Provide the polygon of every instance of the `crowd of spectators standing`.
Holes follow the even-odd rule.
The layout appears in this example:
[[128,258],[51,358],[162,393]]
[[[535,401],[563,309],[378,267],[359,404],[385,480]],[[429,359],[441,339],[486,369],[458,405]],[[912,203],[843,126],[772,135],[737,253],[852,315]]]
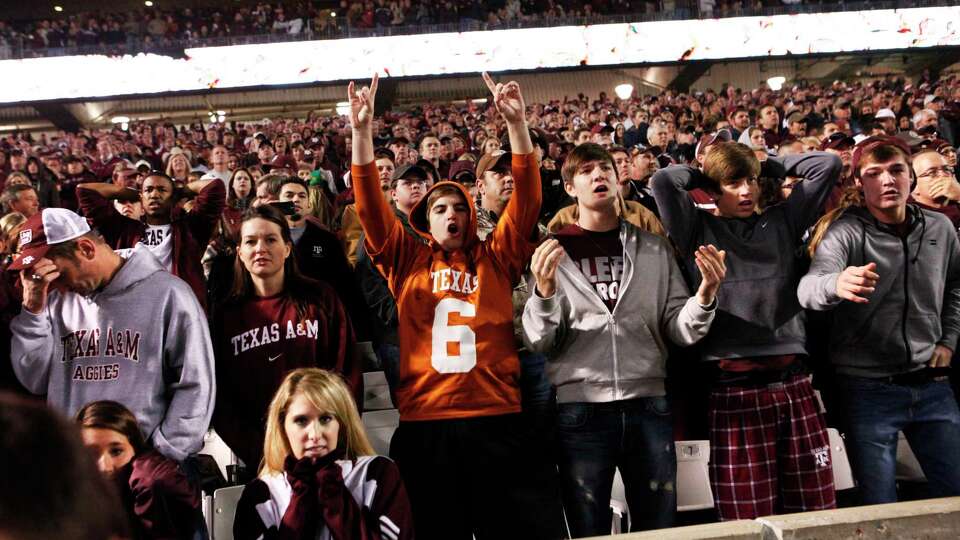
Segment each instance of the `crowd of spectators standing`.
[[[174,45],[199,45],[216,38],[239,38],[272,34],[286,36],[290,39],[319,39],[338,36],[347,29],[373,31],[395,27],[463,23],[471,23],[483,28],[494,28],[500,25],[528,23],[542,25],[557,21],[608,15],[639,15],[661,11],[661,2],[653,0],[610,0],[599,2],[584,2],[580,0],[503,0],[495,2],[481,2],[477,0],[348,0],[324,2],[294,1],[215,7],[201,7],[176,9],[156,7],[126,12],[104,13],[65,13],[29,20],[0,20],[0,46],[16,47],[25,55],[41,50],[80,47],[85,49],[100,48],[106,51],[126,52],[131,46],[148,51]],[[710,16],[734,14],[747,10],[781,5],[757,0],[732,0],[712,3],[708,6]],[[690,5],[676,5],[687,13],[697,6],[695,2]]]
[[[196,486],[202,476],[194,457],[212,426],[256,478],[243,495],[235,529],[242,537],[270,537],[276,530],[308,535],[320,528],[339,538],[439,538],[563,537],[562,507],[574,537],[609,531],[609,496],[614,467],[622,470],[635,530],[672,526],[676,504],[674,439],[709,438],[717,517],[725,520],[835,507],[826,424],[847,425],[863,502],[896,501],[891,456],[857,449],[876,423],[899,426],[915,446],[935,494],[960,494],[960,415],[946,378],[960,329],[960,196],[955,157],[960,128],[960,77],[951,76],[790,85],[782,90],[734,88],[618,98],[601,93],[526,104],[516,82],[498,84],[485,75],[491,98],[374,112],[377,83],[349,88],[350,114],[189,125],[155,121],[56,134],[11,133],[0,140],[2,280],[0,284],[0,390],[43,397],[55,409],[75,417],[101,471],[118,485],[136,537],[179,536],[198,528]],[[364,370],[383,369],[402,418],[388,460],[374,456],[360,422]],[[883,346],[856,345],[844,319]],[[360,360],[359,342],[370,342],[376,359]],[[820,389],[828,408],[825,420],[812,390]],[[902,278],[905,297],[890,293],[893,280]]]

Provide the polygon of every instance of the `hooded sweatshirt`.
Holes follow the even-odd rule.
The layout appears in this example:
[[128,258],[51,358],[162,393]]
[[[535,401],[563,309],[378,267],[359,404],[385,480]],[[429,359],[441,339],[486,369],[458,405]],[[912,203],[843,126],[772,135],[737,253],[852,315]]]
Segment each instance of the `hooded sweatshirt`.
[[47,403],[71,418],[84,404],[98,400],[113,400],[123,404],[135,414],[142,430],[154,448],[169,458],[180,461],[200,449],[212,415],[215,395],[213,350],[205,316],[194,294],[185,282],[165,271],[145,246],[137,246],[104,289],[87,296],[71,292],[50,291],[44,311],[36,315],[25,309],[12,321],[11,359],[16,376],[33,394],[47,394]]
[[548,299],[533,294],[527,302],[523,315],[524,340],[531,350],[548,355],[547,376],[557,388],[557,401],[562,402],[606,402],[664,395],[665,363],[667,355],[666,339],[682,346],[691,345],[708,333],[715,311],[702,308],[689,293],[668,241],[661,236],[640,229],[621,219],[620,238],[623,249],[623,265],[615,307],[611,311],[570,256],[562,258],[558,267],[556,293]]
[[[387,281],[397,302],[400,346],[400,380],[396,394],[401,420],[434,420],[506,414],[520,412],[519,363],[515,345],[511,293],[535,247],[530,240],[537,222],[541,197],[539,170],[533,154],[512,156],[515,191],[495,229],[482,243],[477,237],[477,213],[470,195],[462,185],[450,182],[438,183],[422,198],[409,215],[412,228],[430,241],[426,244],[405,229],[383,197],[375,164],[352,167],[358,214],[364,229],[366,250]],[[432,192],[446,186],[456,188],[470,207],[462,248],[447,253],[430,237],[426,206]]]
[[806,354],[806,337],[803,311],[796,298],[796,286],[803,273],[799,251],[806,230],[816,222],[826,199],[842,168],[840,158],[822,151],[780,158],[770,158],[763,163],[761,175],[768,177],[798,176],[803,178],[786,201],[746,218],[725,218],[697,209],[686,191],[706,186],[707,179],[700,170],[684,166],[673,166],[659,171],[653,176],[652,186],[664,226],[683,259],[688,276],[694,277],[693,289],[699,286],[699,274],[695,262],[695,252],[700,245],[712,244],[726,253],[727,272],[718,292],[718,310],[710,332],[701,342],[704,360],[713,360]]
[[[960,243],[949,219],[941,214],[910,205],[908,209],[908,233],[903,237],[894,229],[878,221],[864,207],[851,207],[830,226],[817,248],[808,273],[801,279],[797,295],[803,307],[818,310],[833,309],[833,323],[830,334],[830,356],[839,373],[867,377],[883,377],[920,369],[929,361],[937,344],[955,351],[960,330]],[[862,266],[871,262],[877,264],[878,282],[866,305],[843,301],[836,293],[836,284],[840,273],[849,266]]]

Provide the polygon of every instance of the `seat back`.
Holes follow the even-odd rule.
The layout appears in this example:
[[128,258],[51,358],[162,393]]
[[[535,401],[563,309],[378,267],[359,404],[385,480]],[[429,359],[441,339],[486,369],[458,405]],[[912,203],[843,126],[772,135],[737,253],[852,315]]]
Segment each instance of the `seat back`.
[[234,486],[215,490],[213,497],[213,535],[212,540],[233,540],[233,527],[237,505],[245,486]]
[[390,394],[389,387],[383,370],[363,373],[364,393],[364,411],[371,411],[384,410],[394,408]]
[[710,454],[710,445],[708,440],[676,441],[677,467],[677,510],[681,512],[714,508],[714,500],[711,487],[708,467]]
[[898,440],[896,462],[896,480],[914,481],[921,482],[926,480],[925,475],[917,459],[903,433],[899,431]]
[[364,412],[362,415],[362,420],[370,442],[377,454],[382,455],[388,455],[391,440],[394,432],[399,424],[399,412],[395,409]]
[[845,447],[844,440],[836,428],[827,428],[831,450],[831,459],[835,488],[837,491],[853,488],[855,484],[848,456]]
[[226,467],[237,463],[237,459],[233,452],[213,429],[209,429],[204,437],[204,447],[197,453],[211,456],[216,462],[224,479],[229,479]]

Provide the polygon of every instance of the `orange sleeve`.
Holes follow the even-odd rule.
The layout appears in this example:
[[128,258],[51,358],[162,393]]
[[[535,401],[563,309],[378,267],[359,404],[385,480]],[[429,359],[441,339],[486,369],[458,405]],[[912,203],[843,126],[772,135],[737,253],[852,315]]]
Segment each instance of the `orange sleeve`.
[[511,281],[515,282],[520,276],[535,248],[533,241],[536,237],[536,231],[542,199],[540,171],[535,155],[531,153],[520,155],[516,154],[512,155],[512,173],[514,180],[514,192],[496,228],[492,234],[491,249],[500,266],[510,272]]
[[363,229],[365,248],[375,265],[387,280],[395,297],[420,249],[426,247],[404,229],[393,209],[385,200],[380,188],[379,175],[374,162],[362,166],[352,165],[351,175],[355,196],[356,211]]

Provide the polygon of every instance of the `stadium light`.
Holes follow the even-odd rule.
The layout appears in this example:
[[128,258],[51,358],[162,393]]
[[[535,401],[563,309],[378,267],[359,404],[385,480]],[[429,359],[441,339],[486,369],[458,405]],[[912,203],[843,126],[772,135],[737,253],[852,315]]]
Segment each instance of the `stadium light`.
[[126,116],[116,116],[111,118],[111,122],[114,124],[119,124],[121,129],[125,131],[127,130],[129,126],[130,118]]
[[336,110],[337,114],[345,116],[350,114],[351,110],[349,102],[338,102],[336,105]]
[[147,7],[153,7],[154,4],[152,0],[145,0],[144,5]]
[[332,11],[330,14],[331,18],[335,18],[337,15],[335,11]]
[[62,6],[56,5],[53,8],[55,12],[62,12],[63,10]]
[[621,100],[625,100],[629,99],[632,95],[634,89],[633,85],[628,83],[624,83],[619,85],[615,87],[614,92]]
[[785,76],[774,76],[766,80],[767,84],[771,90],[776,91],[781,90],[786,80]]

